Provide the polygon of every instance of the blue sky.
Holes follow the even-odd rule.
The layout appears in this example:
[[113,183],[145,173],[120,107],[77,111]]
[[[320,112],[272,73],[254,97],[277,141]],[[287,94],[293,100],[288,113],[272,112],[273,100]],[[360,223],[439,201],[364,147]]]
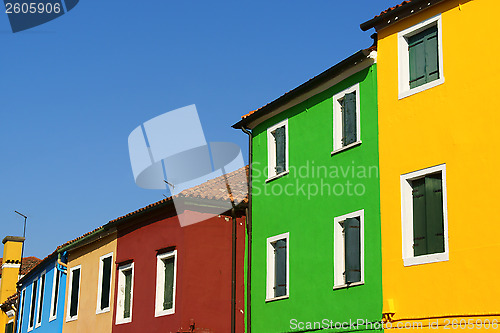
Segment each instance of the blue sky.
[[82,0],[73,10],[57,19],[33,29],[12,34],[6,13],[0,14],[0,37],[3,43],[0,58],[1,112],[0,151],[1,155],[0,220],[2,235],[22,235],[23,219],[13,212],[17,210],[29,216],[25,254],[43,258],[61,244],[118,217],[163,198],[162,191],[141,189],[135,185],[129,160],[127,138],[131,131],[144,122],[165,112],[195,103],[208,141],[231,141],[241,146],[246,157],[248,153],[246,135],[230,127],[242,115],[271,101],[359,50],[370,46],[373,31],[362,32],[358,25],[399,1],[374,0],[348,1],[257,1],[245,2],[225,1],[205,2],[156,0],[142,1],[98,1]]

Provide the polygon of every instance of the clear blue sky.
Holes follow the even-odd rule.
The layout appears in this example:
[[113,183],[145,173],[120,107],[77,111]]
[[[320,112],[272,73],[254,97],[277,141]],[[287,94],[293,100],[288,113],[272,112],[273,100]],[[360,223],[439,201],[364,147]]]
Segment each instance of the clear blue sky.
[[168,111],[195,103],[208,141],[229,141],[239,144],[247,157],[247,135],[230,127],[242,115],[271,101],[359,50],[370,46],[373,31],[362,32],[358,25],[385,9],[400,2],[392,0],[332,1],[177,1],[161,0],[139,1],[81,1],[74,9],[56,20],[23,32],[12,34],[6,13],[0,13],[0,34],[2,49],[0,53],[1,114],[0,148],[1,158],[0,216],[1,236],[22,234],[23,219],[13,212],[18,210],[29,216],[25,254],[43,258],[61,244],[118,217],[163,198],[162,191],[141,189],[135,185],[129,160],[127,138],[131,131],[145,121]]

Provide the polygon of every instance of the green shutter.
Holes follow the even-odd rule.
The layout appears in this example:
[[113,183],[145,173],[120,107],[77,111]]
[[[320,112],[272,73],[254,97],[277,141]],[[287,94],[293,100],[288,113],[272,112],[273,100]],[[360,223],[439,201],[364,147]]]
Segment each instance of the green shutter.
[[352,92],[347,94],[343,97],[341,102],[342,110],[342,145],[346,146],[357,141],[356,110],[356,92]]
[[438,35],[437,26],[435,26],[426,30],[427,33],[424,41],[425,47],[425,57],[426,69],[425,67],[426,75],[426,82],[428,82],[439,79],[439,72],[438,49]]
[[13,333],[14,323],[15,322],[9,322],[11,323],[6,324],[5,329],[5,333]]
[[410,73],[410,88],[414,88],[439,78],[438,35],[437,26],[433,26],[415,35],[408,38],[409,63]]
[[71,294],[70,313],[70,317],[76,316],[78,312],[78,305],[79,291],[80,273],[80,269],[74,269],[72,273],[72,289]]
[[427,241],[426,208],[425,185],[425,178],[423,178],[412,181],[413,211],[413,242],[414,256],[418,256],[427,254]]
[[444,234],[443,211],[442,182],[441,172],[438,174],[430,175],[425,177],[426,214],[427,224],[427,252],[428,254],[444,252]]
[[276,174],[278,174],[285,171],[286,169],[285,154],[286,156],[286,142],[285,127],[283,126],[278,128],[272,133],[275,139],[276,145],[276,164],[275,168]]
[[100,306],[101,310],[105,309],[109,307],[110,291],[111,275],[112,257],[107,257],[102,260],[103,262],[102,282],[101,289],[101,301]]
[[124,318],[130,318],[131,308],[131,302],[132,282],[132,270],[130,269],[123,272],[125,279],[125,285],[124,306]]
[[171,257],[163,260],[164,266],[165,272],[164,270],[165,275],[164,288],[164,295],[163,310],[172,309],[173,307],[173,303],[174,281],[174,269],[175,257]]
[[358,217],[353,218],[347,218],[344,223],[344,230],[345,262],[345,283],[347,284],[361,281],[361,263],[360,228],[360,222]]
[[286,295],[286,287],[287,289],[286,280],[286,264],[287,248],[286,239],[282,239],[277,241],[273,244],[275,251],[275,285],[274,296],[277,297]]

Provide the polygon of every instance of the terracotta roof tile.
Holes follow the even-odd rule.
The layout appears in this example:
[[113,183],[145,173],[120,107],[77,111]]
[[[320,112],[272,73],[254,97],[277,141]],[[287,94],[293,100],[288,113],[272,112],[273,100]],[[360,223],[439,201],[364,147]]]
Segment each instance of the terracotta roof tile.
[[0,304],[0,308],[5,311],[5,312],[9,310],[14,306],[16,305],[19,294],[17,291],[16,293],[8,297],[4,303]]
[[375,16],[374,18],[377,18],[386,14],[397,8],[401,7],[412,2],[414,0],[406,0],[401,3],[389,8],[388,8],[380,13],[380,14]]
[[[21,270],[21,275],[25,275],[39,263],[42,261],[42,260],[33,256],[29,256],[31,257],[24,257],[23,260]],[[19,260],[13,261],[9,260],[5,262],[8,263],[15,263],[19,264]],[[0,260],[0,266],[3,262],[3,260],[1,257]],[[0,273],[0,278],[1,276],[1,271]]]

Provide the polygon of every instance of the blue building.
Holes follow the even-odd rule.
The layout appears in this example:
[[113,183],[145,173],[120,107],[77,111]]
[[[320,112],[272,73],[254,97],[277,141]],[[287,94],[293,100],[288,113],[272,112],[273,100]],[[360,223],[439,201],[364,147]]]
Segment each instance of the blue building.
[[49,332],[62,332],[65,299],[66,279],[66,268],[59,263],[67,262],[64,256],[59,258],[57,251],[55,251],[45,258],[18,282],[21,292],[16,332],[25,333],[33,331],[38,333]]

